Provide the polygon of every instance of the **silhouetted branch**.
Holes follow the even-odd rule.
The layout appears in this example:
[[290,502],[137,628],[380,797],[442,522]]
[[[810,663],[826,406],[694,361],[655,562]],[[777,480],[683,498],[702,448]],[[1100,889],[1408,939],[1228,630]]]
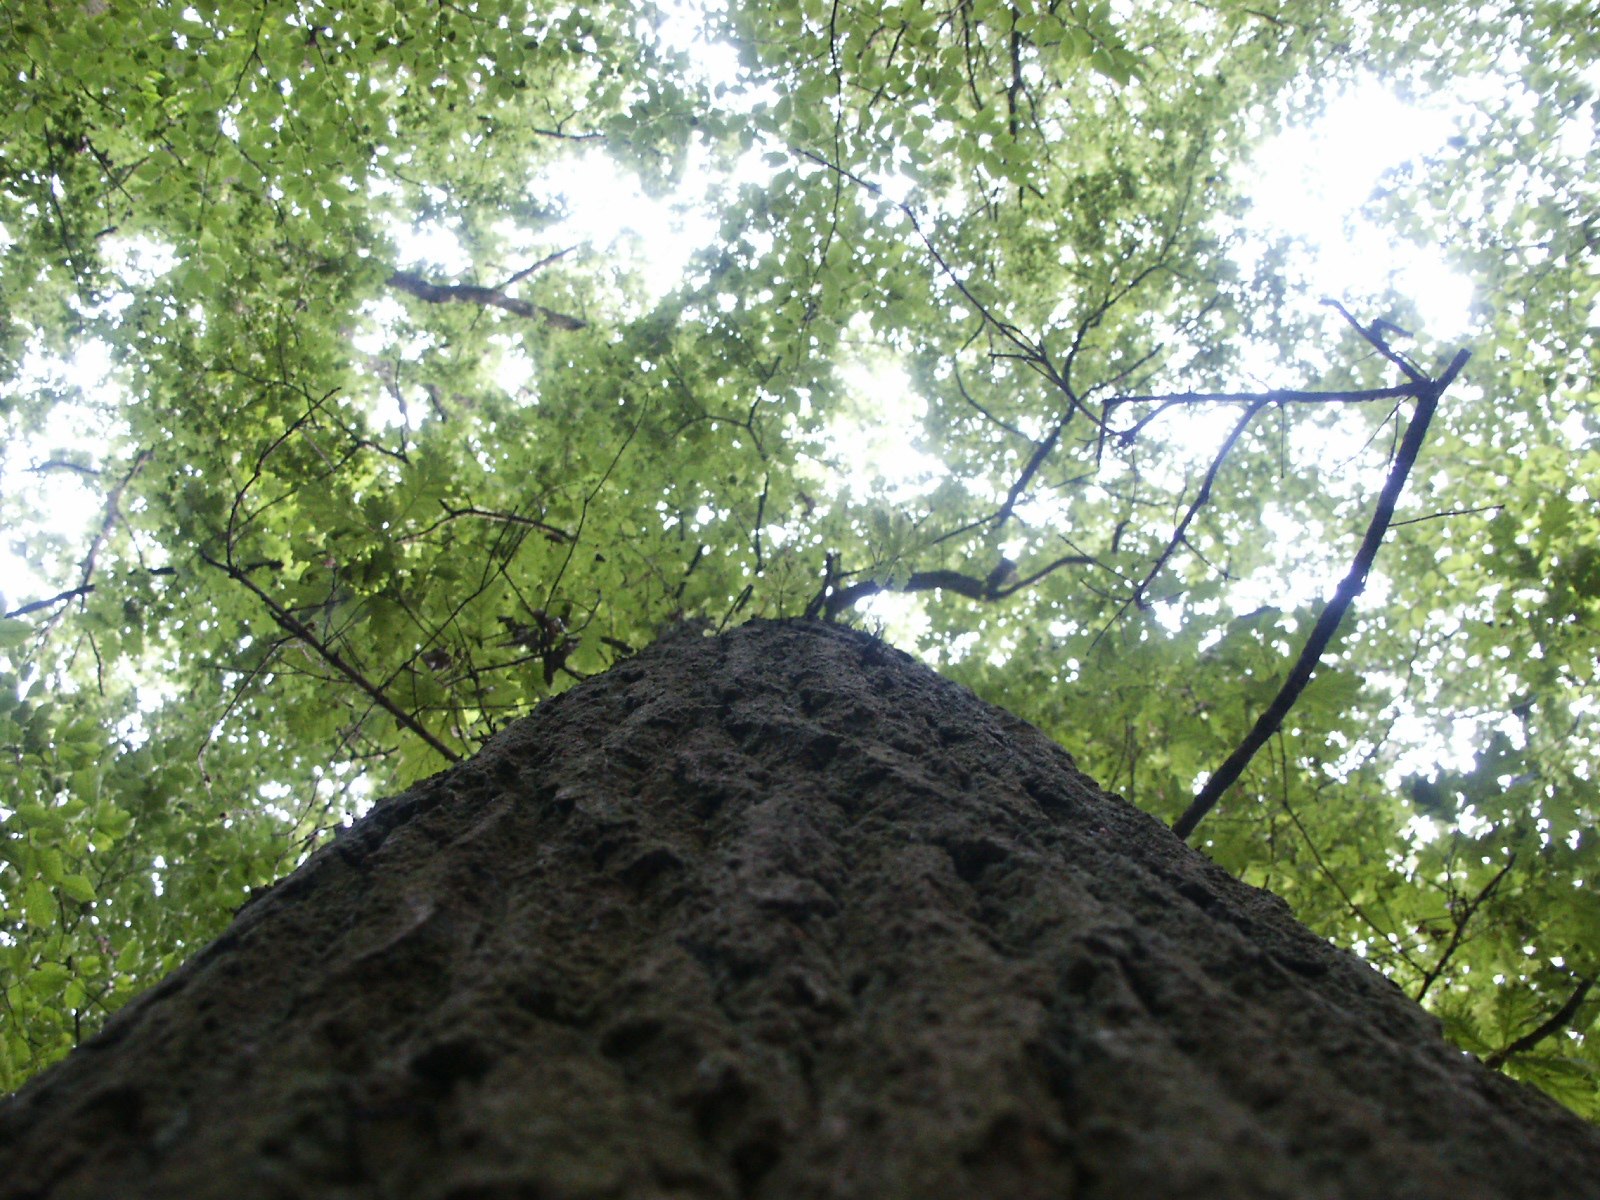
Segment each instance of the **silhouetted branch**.
[[984,580],[953,570],[942,569],[912,573],[905,582],[891,586],[887,583],[869,579],[833,591],[825,599],[822,610],[826,620],[837,619],[838,614],[860,600],[886,591],[905,592],[944,590],[976,600],[989,598]]
[[1392,522],[1391,528],[1398,528],[1403,526],[1422,523],[1454,516],[1473,515],[1484,513],[1499,513],[1506,506],[1499,504],[1462,509],[1456,509],[1446,510],[1400,521]]
[[539,319],[551,327],[567,331],[578,331],[587,327],[586,321],[507,294],[493,288],[468,284],[434,284],[413,272],[397,271],[386,280],[390,286],[430,303],[456,302],[498,308],[524,318]]
[[[103,505],[102,518],[79,565],[79,584],[49,599],[26,605],[5,614],[8,618],[21,616],[40,611],[91,593],[96,589],[93,580],[99,554],[121,516],[121,499],[130,483],[151,457],[152,452],[142,447],[135,456],[127,471],[107,494]],[[47,632],[61,616],[60,612],[50,615],[42,627]],[[47,465],[72,466],[54,461]]]
[[1129,603],[1144,606],[1144,594],[1169,561],[1179,546],[1184,543],[1188,529],[1194,518],[1209,499],[1216,478],[1223,464],[1254,418],[1269,402],[1263,398],[1257,398],[1247,409],[1217,451],[1195,498],[1177,525],[1167,544],[1145,577],[1135,589]]
[[247,526],[276,501],[269,501],[254,513],[246,514],[241,525],[241,518],[248,493],[262,477],[267,459],[313,419],[322,408],[336,395],[337,389],[332,389],[319,398],[307,397],[308,409],[292,422],[263,448],[256,458],[250,477],[236,492],[230,506],[227,528],[228,543],[230,556],[239,532],[243,526]]
[[[94,593],[99,585],[89,583],[65,590],[51,597],[30,602],[3,613],[7,619],[18,618]],[[171,576],[176,574],[175,568],[170,567],[148,568],[145,573],[154,576]]]
[[1393,333],[1405,337],[1411,337],[1409,332],[1381,319],[1373,321],[1370,325],[1363,325],[1337,299],[1325,298],[1321,303],[1339,312],[1380,355],[1399,368],[1413,385],[1424,386],[1429,382],[1424,372],[1406,356],[1393,349],[1388,343],[1386,335]]
[[547,255],[525,268],[516,272],[498,285],[497,290],[502,292],[524,279],[540,271],[572,253],[578,247],[572,246]]
[[1002,598],[1023,590],[1064,566],[1104,566],[1101,562],[1091,555],[1076,553],[1059,557],[1025,576],[1014,577],[1010,583],[994,590],[994,598]]
[[8,611],[3,615],[8,619],[19,618],[92,593],[96,590],[96,584],[85,584],[61,592],[49,598],[37,600]]
[[1425,973],[1413,998],[1420,1003],[1433,985],[1443,974],[1449,962],[1462,943],[1467,926],[1482,906],[1492,895],[1512,869],[1517,859],[1516,853],[1509,854],[1505,864],[1466,905],[1461,905],[1452,918],[1453,926],[1449,941],[1434,963]]
[[381,688],[374,684],[309,627],[280,605],[239,567],[229,561],[219,561],[202,552],[197,552],[199,558],[246,588],[265,606],[270,616],[281,629],[297,638],[345,678],[356,685],[401,725],[415,734],[450,763],[461,762],[461,755],[450,749],[415,718],[393,702]]
[[1364,538],[1351,567],[1320,614],[1305,645],[1279,691],[1242,742],[1210,778],[1172,828],[1179,837],[1185,840],[1242,772],[1269,737],[1276,732],[1310,680],[1322,656],[1347,611],[1364,586],[1406,480],[1419,453],[1440,397],[1470,358],[1470,351],[1460,350],[1437,381],[1424,380],[1416,386],[1417,407],[1386,480]]
[[1116,407],[1134,404],[1156,404],[1157,408],[1124,430],[1107,430],[1109,434],[1127,442],[1166,412],[1176,407],[1238,403],[1294,404],[1353,404],[1383,400],[1408,398],[1416,394],[1416,386],[1407,384],[1378,389],[1347,391],[1321,391],[1294,389],[1273,389],[1251,393],[1175,393],[1164,395],[1135,395],[1114,397],[1106,401],[1104,410],[1107,423]]
[[947,591],[978,601],[992,601],[1002,599],[1028,587],[1061,567],[1071,565],[1098,565],[1094,558],[1084,555],[1071,555],[1058,558],[1020,580],[1016,576],[1014,565],[1005,560],[984,580],[955,570],[945,569],[913,572],[904,582],[894,584],[868,579],[840,588],[833,588],[831,582],[825,582],[823,591],[807,608],[808,615],[820,615],[830,621],[860,600],[884,592],[907,593],[935,590]]
[[1032,454],[1009,488],[1005,499],[992,519],[997,528],[1012,516],[1016,505],[1043,465],[1045,461],[1059,443],[1060,438],[1075,408],[1072,408],[1065,416],[1058,420],[1046,436],[1035,444]]
[[1289,800],[1286,781],[1279,801],[1304,843],[1319,871],[1338,894],[1350,913],[1374,933],[1376,945],[1382,947],[1383,954],[1392,955],[1412,970],[1420,973],[1424,970],[1407,951],[1404,943],[1392,933],[1393,922],[1381,923],[1373,918],[1350,891],[1338,874],[1326,860]]
[[99,469],[60,459],[50,459],[26,468],[29,473],[42,473],[54,470],[65,470],[93,477],[99,477],[102,473]]
[[1526,1052],[1545,1040],[1570,1026],[1588,995],[1600,976],[1592,975],[1581,981],[1570,996],[1552,1016],[1528,1033],[1516,1039],[1500,1050],[1493,1053],[1483,1060],[1488,1067],[1499,1069],[1511,1057]]
[[440,504],[449,519],[457,519],[465,517],[475,517],[487,520],[528,527],[542,533],[549,541],[561,544],[567,544],[573,542],[573,535],[567,531],[539,520],[511,511],[489,510],[471,506],[456,509],[441,499]]

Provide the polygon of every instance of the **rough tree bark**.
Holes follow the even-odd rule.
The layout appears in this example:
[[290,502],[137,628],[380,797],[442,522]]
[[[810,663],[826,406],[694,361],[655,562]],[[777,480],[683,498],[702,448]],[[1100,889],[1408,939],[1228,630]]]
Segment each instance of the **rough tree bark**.
[[862,634],[810,622],[752,624],[715,639],[679,635],[541,707],[470,761],[390,800],[239,914],[229,931],[0,1108],[0,1197],[25,1198],[503,1198],[1352,1197],[1600,1197],[1600,1131],[1446,1045],[1428,1016],[1370,968],[1303,929],[1276,898],[1230,879],[1153,820],[1099,790],[1041,733]]

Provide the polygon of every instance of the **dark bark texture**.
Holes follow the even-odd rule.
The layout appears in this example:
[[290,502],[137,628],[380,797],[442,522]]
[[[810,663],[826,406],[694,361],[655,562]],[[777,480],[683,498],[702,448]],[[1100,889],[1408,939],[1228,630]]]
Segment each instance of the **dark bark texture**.
[[542,706],[468,762],[390,800],[239,914],[229,931],[0,1108],[0,1198],[553,1200],[1244,1197],[1481,1200],[1600,1196],[1600,1131],[1446,1045],[1431,1019],[1376,972],[1302,928],[1277,898],[1234,881],[1152,819],[1098,788],[1038,731],[862,633],[802,621],[751,624],[715,639],[682,633]]

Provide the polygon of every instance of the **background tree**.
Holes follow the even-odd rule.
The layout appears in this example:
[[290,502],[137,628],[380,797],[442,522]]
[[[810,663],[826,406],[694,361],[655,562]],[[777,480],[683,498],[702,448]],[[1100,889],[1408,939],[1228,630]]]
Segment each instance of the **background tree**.
[[[1593,890],[1595,611],[1600,582],[1593,411],[1593,33],[1581,8],[1533,2],[1485,17],[1466,5],[1005,3],[614,7],[561,11],[503,0],[405,10],[382,2],[117,7],[91,1],[0,6],[0,55],[18,98],[0,117],[0,361],[6,381],[5,520],[43,587],[6,599],[0,738],[10,773],[3,828],[0,1083],[15,1085],[184,957],[368,799],[467,755],[506,719],[647,643],[664,620],[820,612],[843,618],[871,595],[900,594],[908,636],[942,669],[1075,747],[1090,772],[1158,817],[1174,819],[1269,705],[1369,524],[1406,429],[1458,344],[1434,344],[1401,297],[1344,295],[1345,321],[1242,198],[1250,157],[1273,131],[1340,104],[1340,87],[1375,70],[1392,88],[1462,101],[1450,141],[1390,171],[1371,209],[1474,280],[1473,359],[1441,403],[1369,587],[1285,721],[1194,836],[1228,870],[1283,894],[1317,930],[1357,950],[1440,1014],[1458,1042],[1594,1114],[1600,923]],[[634,188],[677,214],[694,251],[678,262],[602,218]],[[94,506],[84,535],[39,519],[73,494]],[[66,366],[103,362],[104,387]]]

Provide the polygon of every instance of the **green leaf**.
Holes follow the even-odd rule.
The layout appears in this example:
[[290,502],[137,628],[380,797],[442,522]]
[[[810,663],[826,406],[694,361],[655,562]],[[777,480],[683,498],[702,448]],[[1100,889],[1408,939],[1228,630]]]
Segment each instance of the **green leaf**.
[[59,914],[54,894],[50,887],[42,880],[36,879],[29,882],[24,889],[23,906],[28,922],[36,928],[45,929],[53,928],[58,922]]
[[72,899],[82,903],[93,903],[97,898],[93,886],[85,876],[78,874],[71,874],[63,877],[60,883],[61,889]]

